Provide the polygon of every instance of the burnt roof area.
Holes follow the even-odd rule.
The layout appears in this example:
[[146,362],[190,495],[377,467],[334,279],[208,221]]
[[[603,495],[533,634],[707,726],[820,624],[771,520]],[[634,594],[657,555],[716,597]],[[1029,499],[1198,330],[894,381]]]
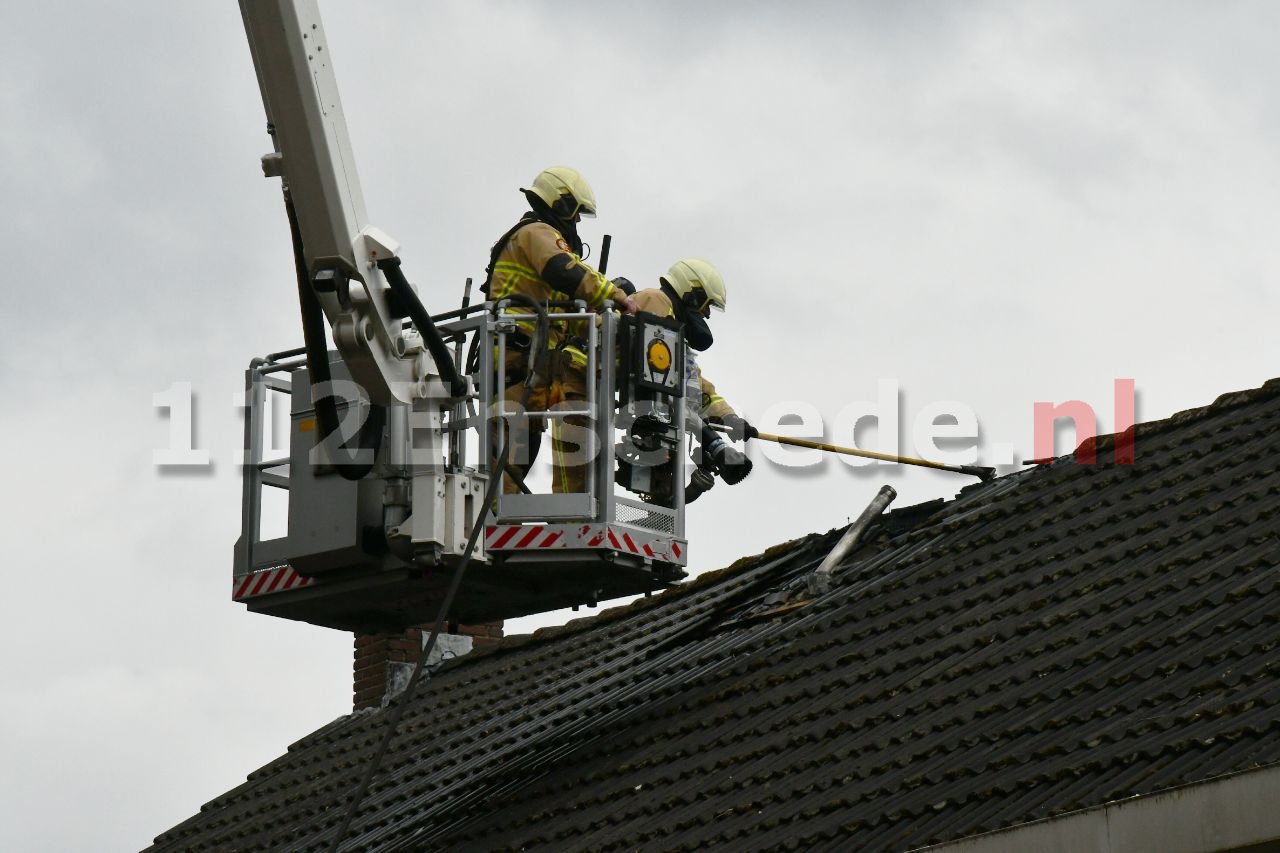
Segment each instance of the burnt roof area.
[[[1280,654],[1276,653],[1280,541],[1280,379],[1257,390],[1224,395],[1212,405],[1134,428],[1134,464],[1115,464],[1113,436],[1096,439],[1097,463],[1077,464],[1074,455],[963,490],[954,500],[891,511],[872,526],[820,596],[807,593],[804,580],[836,542],[842,530],[789,542],[659,596],[448,662],[419,686],[341,849],[697,850],[716,842],[738,848],[905,850],[1280,762]],[[383,709],[348,715],[294,743],[285,754],[156,839],[154,850],[327,849],[391,713]]]

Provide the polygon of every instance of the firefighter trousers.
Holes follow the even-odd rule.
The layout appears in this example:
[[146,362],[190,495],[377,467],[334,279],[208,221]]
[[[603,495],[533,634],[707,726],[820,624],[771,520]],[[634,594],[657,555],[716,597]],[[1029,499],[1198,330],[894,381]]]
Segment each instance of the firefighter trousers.
[[[524,477],[533,466],[547,421],[551,421],[552,443],[553,493],[586,492],[588,467],[596,455],[596,441],[587,416],[578,414],[564,415],[548,418],[533,413],[543,411],[585,410],[586,406],[586,356],[577,348],[566,346],[549,353],[549,376],[536,375],[527,397],[523,378],[530,369],[527,352],[508,352],[506,362],[506,375],[522,377],[521,381],[508,385],[504,392],[503,424],[510,436],[507,458],[511,466]],[[519,484],[504,471],[503,490],[506,494],[519,493]]]

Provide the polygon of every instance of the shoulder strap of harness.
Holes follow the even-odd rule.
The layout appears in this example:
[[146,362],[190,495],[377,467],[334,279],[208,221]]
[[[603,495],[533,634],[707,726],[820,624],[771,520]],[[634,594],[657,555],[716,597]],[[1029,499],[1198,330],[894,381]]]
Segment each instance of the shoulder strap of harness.
[[486,268],[486,278],[481,288],[482,294],[487,298],[489,297],[494,269],[499,256],[514,234],[522,228],[540,220],[531,212],[526,212],[520,220],[503,234],[495,243],[491,249],[489,264]]

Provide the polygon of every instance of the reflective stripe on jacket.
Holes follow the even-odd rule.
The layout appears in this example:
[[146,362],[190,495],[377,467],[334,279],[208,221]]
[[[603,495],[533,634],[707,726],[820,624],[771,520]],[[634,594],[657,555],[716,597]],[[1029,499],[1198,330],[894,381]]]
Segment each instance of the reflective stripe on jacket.
[[[597,308],[613,295],[615,287],[606,277],[582,261],[578,255],[571,251],[569,242],[551,225],[538,221],[533,221],[513,233],[497,257],[493,270],[490,298],[497,301],[519,293],[541,302],[549,300],[582,299],[592,308]],[[552,323],[549,344],[555,346],[566,337],[565,325]],[[529,309],[517,304],[510,307],[511,313],[531,313]],[[527,333],[532,333],[532,323],[522,323]]]

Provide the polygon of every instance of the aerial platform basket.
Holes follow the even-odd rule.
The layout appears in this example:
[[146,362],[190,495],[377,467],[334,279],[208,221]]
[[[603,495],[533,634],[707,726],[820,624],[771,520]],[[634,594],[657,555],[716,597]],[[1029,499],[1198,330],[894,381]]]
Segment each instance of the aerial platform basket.
[[[540,411],[510,412],[494,389],[505,387],[506,344],[528,314],[513,314],[504,302],[441,316],[439,330],[454,341],[458,362],[470,351],[469,395],[452,405],[419,411],[405,405],[388,407],[386,428],[369,475],[352,481],[340,475],[329,458],[330,445],[356,436],[371,407],[336,353],[330,353],[333,394],[340,399],[341,433],[318,443],[317,418],[306,360],[296,351],[255,359],[246,372],[246,415],[242,531],[236,546],[232,593],[249,610],[348,631],[394,630],[433,620],[466,554],[468,537],[479,518],[499,438],[495,420],[480,413],[499,412],[515,428],[533,418],[551,421],[578,414],[586,419],[598,452],[589,467],[586,492],[565,494],[499,494],[486,517],[449,614],[450,621],[475,624],[662,590],[686,575],[683,490],[670,486],[685,480],[684,344],[678,329],[653,317],[639,320],[589,311],[582,304],[549,316],[549,323],[583,323],[588,331],[587,399]],[[281,489],[288,498],[288,533],[282,537],[261,539],[264,490]],[[269,401],[290,403],[289,455],[267,458]],[[655,368],[651,354],[665,349]]]

